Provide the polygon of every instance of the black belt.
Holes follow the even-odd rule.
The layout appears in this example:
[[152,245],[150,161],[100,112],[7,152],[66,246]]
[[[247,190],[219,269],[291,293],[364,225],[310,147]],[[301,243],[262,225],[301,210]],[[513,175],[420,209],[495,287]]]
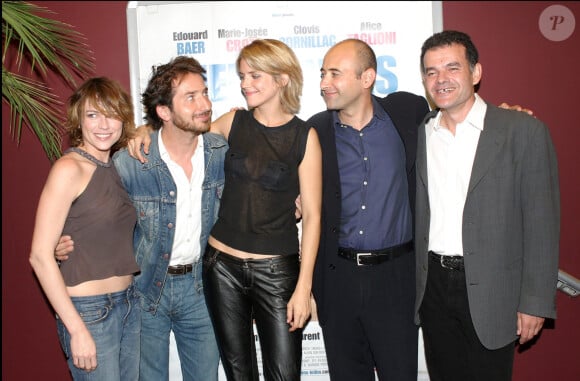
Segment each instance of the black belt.
[[167,273],[171,275],[181,275],[186,274],[192,271],[193,269],[193,264],[186,264],[184,265],[168,266]]
[[410,242],[388,248],[377,250],[366,250],[366,251],[347,248],[338,248],[338,255],[344,258],[355,261],[358,266],[369,265],[376,265],[389,260],[396,258],[413,251],[413,241],[408,241]]
[[429,251],[429,255],[432,260],[436,263],[440,264],[440,266],[447,269],[463,271],[464,269],[464,260],[463,256],[459,256],[441,255],[436,253],[432,251]]

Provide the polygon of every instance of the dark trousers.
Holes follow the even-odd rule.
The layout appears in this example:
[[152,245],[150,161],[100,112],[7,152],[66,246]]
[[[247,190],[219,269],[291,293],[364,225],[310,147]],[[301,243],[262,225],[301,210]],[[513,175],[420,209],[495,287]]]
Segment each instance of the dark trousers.
[[286,320],[287,304],[294,291],[299,274],[300,266],[298,255],[280,256],[273,258],[257,259],[242,259],[223,253],[208,245],[204,256],[203,271],[204,288],[208,307],[217,339],[224,371],[229,381],[258,381],[259,377],[253,329],[253,319],[255,321],[261,346],[264,381],[300,381],[302,345],[302,329],[289,333],[289,326]]
[[515,343],[511,343],[499,349],[489,350],[482,345],[478,338],[472,322],[469,308],[464,270],[454,270],[441,267],[440,262],[430,256],[429,262],[428,277],[425,295],[420,309],[421,325],[423,333],[426,360],[430,381],[511,381]]
[[414,311],[415,287],[414,275],[415,261],[413,253],[409,252],[401,257],[374,266],[357,266],[355,262],[337,256],[332,276],[336,277],[335,287],[326,296],[327,313],[321,325],[324,339],[331,381],[375,381],[375,370],[380,381],[417,381],[417,373],[418,329],[413,321]]

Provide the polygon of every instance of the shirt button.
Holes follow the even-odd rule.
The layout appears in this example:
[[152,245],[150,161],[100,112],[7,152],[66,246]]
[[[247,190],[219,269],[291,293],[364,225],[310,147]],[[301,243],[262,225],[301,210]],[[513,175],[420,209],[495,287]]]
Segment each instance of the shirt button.
[[362,204],[361,209],[365,210],[367,208],[365,207],[367,206],[363,205]]
[[365,233],[363,232],[365,231],[361,230],[359,231],[359,235],[361,235]]

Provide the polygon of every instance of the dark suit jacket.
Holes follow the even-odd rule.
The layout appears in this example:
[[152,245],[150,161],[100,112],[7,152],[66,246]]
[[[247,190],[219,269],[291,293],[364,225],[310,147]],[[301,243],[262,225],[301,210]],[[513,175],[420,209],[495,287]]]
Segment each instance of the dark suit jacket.
[[[556,154],[547,128],[541,121],[522,112],[506,110],[488,104],[483,129],[477,147],[464,209],[462,233],[467,290],[470,310],[477,335],[485,348],[496,349],[516,340],[517,311],[541,317],[554,318],[558,265],[560,221],[560,201]],[[416,322],[419,322],[418,309],[424,296],[427,279],[430,212],[428,193],[425,123],[419,129],[417,160],[417,186],[415,243],[417,266]],[[433,110],[426,119],[437,114]]]
[[[318,133],[322,149],[323,173],[323,188],[321,238],[315,268],[313,286],[313,293],[315,298],[320,324],[324,324],[325,319],[331,311],[325,301],[325,294],[333,291],[333,285],[341,279],[333,279],[331,269],[333,261],[338,257],[338,239],[341,209],[341,190],[338,169],[334,126],[332,124],[332,116],[330,111],[323,111],[308,119],[307,124],[314,126]],[[417,131],[419,125],[429,110],[428,104],[424,98],[407,92],[395,92],[384,98],[376,98],[389,115],[403,140],[406,152],[406,165],[409,187],[410,207],[414,210],[415,182],[415,166]]]

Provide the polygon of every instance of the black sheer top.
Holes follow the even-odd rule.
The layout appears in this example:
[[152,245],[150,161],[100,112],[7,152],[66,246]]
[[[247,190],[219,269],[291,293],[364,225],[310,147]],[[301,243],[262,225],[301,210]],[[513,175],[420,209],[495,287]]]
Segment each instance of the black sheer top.
[[298,167],[304,156],[309,129],[303,120],[295,117],[286,124],[275,127],[266,127],[258,122],[251,111],[239,110],[235,115],[229,136],[229,148],[225,160],[225,185],[220,207],[218,220],[212,230],[211,235],[223,243],[235,249],[257,254],[282,255],[299,253],[299,243],[295,215],[295,200],[299,193]]

